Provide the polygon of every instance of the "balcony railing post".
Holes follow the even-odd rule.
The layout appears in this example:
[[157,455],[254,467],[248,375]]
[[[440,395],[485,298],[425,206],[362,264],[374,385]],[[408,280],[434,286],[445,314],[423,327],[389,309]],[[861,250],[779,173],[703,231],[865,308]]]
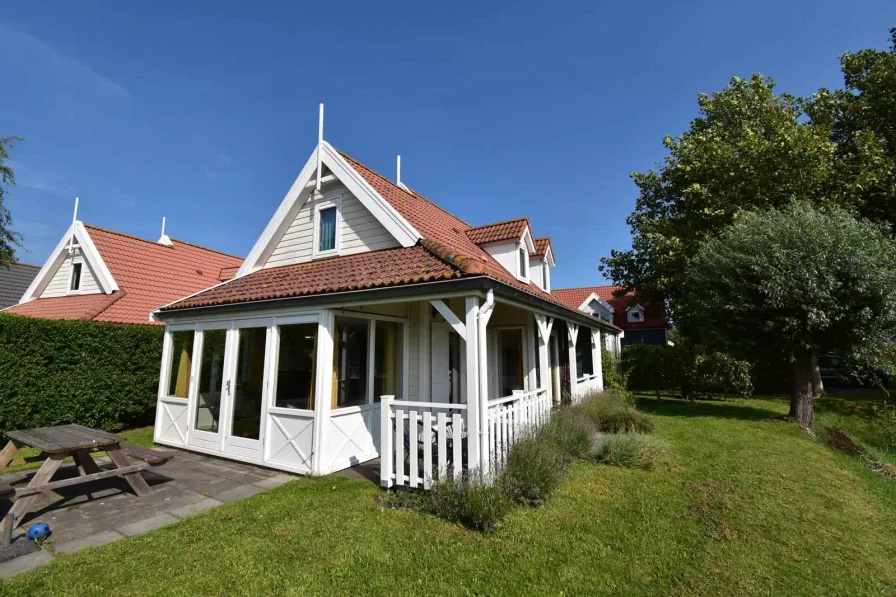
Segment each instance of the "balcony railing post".
[[392,416],[392,404],[394,399],[394,395],[386,395],[381,397],[381,415],[380,458],[381,487],[388,488],[393,485],[393,473],[392,471],[395,457],[394,450],[394,435],[391,422]]

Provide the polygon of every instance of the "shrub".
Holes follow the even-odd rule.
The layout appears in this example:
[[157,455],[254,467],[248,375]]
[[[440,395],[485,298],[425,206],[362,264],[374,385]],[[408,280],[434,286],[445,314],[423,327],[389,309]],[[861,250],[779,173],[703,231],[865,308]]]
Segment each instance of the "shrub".
[[625,372],[622,366],[619,358],[605,348],[601,348],[601,364],[603,383],[603,387],[607,390],[618,390],[625,391],[628,387],[628,376]]
[[514,443],[507,456],[499,483],[513,500],[524,505],[541,505],[563,480],[568,460],[557,445],[547,433],[526,434]]
[[448,521],[459,523],[473,530],[490,531],[497,529],[503,522],[513,505],[503,486],[499,484],[492,484],[482,480],[477,474],[457,476],[449,475],[433,484],[426,496],[426,507],[432,513]]
[[0,431],[73,423],[113,431],[152,422],[156,403],[162,345],[163,329],[159,326],[116,325],[86,321],[46,320],[0,313]]
[[589,419],[579,412],[571,408],[563,408],[553,413],[549,420],[538,433],[557,446],[563,456],[570,459],[578,459],[586,457],[591,451],[592,439],[595,427]]
[[654,428],[653,420],[647,415],[636,410],[622,394],[611,392],[605,392],[588,397],[575,407],[577,411],[590,420],[598,430],[608,433],[630,432],[651,433]]
[[658,396],[662,393],[679,393],[683,398],[745,396],[752,394],[751,366],[746,362],[738,360],[724,353],[705,353],[684,345],[669,347],[655,345],[635,344],[625,348],[622,360],[623,368],[627,376],[629,389],[636,391],[653,392]]
[[596,459],[607,464],[628,468],[637,468],[647,470],[651,470],[666,458],[668,453],[667,445],[662,441],[652,436],[636,433],[624,433],[612,436],[603,443],[597,453]]

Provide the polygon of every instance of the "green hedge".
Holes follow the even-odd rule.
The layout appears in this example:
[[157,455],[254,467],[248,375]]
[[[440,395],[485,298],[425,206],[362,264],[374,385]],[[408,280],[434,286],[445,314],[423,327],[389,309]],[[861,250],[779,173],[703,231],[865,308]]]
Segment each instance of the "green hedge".
[[728,355],[720,353],[706,353],[681,346],[668,347],[656,345],[632,344],[623,350],[622,364],[630,389],[634,391],[661,393],[676,393],[687,399],[735,396],[747,396],[752,394],[751,367],[747,362],[737,360]]
[[116,325],[82,321],[46,320],[0,313],[0,431],[72,423],[113,431],[152,423],[155,409],[163,338],[162,326]]

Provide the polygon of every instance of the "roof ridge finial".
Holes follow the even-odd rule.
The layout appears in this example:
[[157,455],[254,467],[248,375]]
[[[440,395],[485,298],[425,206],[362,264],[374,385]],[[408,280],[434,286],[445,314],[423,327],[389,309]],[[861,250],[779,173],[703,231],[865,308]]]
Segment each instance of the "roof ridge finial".
[[324,103],[320,103],[319,108],[319,128],[318,135],[317,158],[316,185],[315,188],[316,192],[320,192],[321,188],[322,150],[323,137],[324,119]]
[[72,254],[74,250],[73,248],[75,237],[75,226],[77,222],[77,218],[79,203],[79,197],[75,198],[73,218],[71,229],[71,234],[69,242],[68,253]]
[[172,246],[172,242],[170,238],[166,235],[165,231],[166,223],[166,217],[163,216],[162,221],[161,235],[156,244],[167,246]]

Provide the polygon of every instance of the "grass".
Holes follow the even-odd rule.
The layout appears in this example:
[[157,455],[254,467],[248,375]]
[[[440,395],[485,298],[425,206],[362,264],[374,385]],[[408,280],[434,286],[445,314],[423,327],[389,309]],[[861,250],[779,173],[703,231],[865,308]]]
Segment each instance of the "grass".
[[610,465],[651,470],[666,460],[668,453],[668,448],[665,442],[650,435],[635,433],[624,433],[611,436],[602,443],[596,455],[597,460]]
[[676,464],[649,471],[613,467],[589,461],[576,461],[562,484],[541,509],[514,508],[500,530],[485,535],[410,509],[387,509],[374,500],[381,493],[373,485],[336,476],[302,479],[137,537],[57,558],[54,564],[0,583],[0,593],[7,595],[189,595],[193,594],[542,595],[896,595],[896,482],[878,477],[854,458],[834,452],[784,420],[788,404],[777,397],[712,403],[640,400],[639,408],[653,415],[656,436],[672,445]]
[[[118,433],[127,442],[142,447],[151,447],[153,444],[153,438],[154,426],[148,426]],[[36,469],[40,467],[43,461],[38,461],[8,467],[2,472],[5,473],[17,472],[27,470]],[[38,456],[41,450],[29,447],[23,447],[17,453],[17,458],[26,458]],[[105,456],[105,452],[97,452],[93,454],[96,457]],[[63,462],[70,462],[73,460],[69,457]]]

